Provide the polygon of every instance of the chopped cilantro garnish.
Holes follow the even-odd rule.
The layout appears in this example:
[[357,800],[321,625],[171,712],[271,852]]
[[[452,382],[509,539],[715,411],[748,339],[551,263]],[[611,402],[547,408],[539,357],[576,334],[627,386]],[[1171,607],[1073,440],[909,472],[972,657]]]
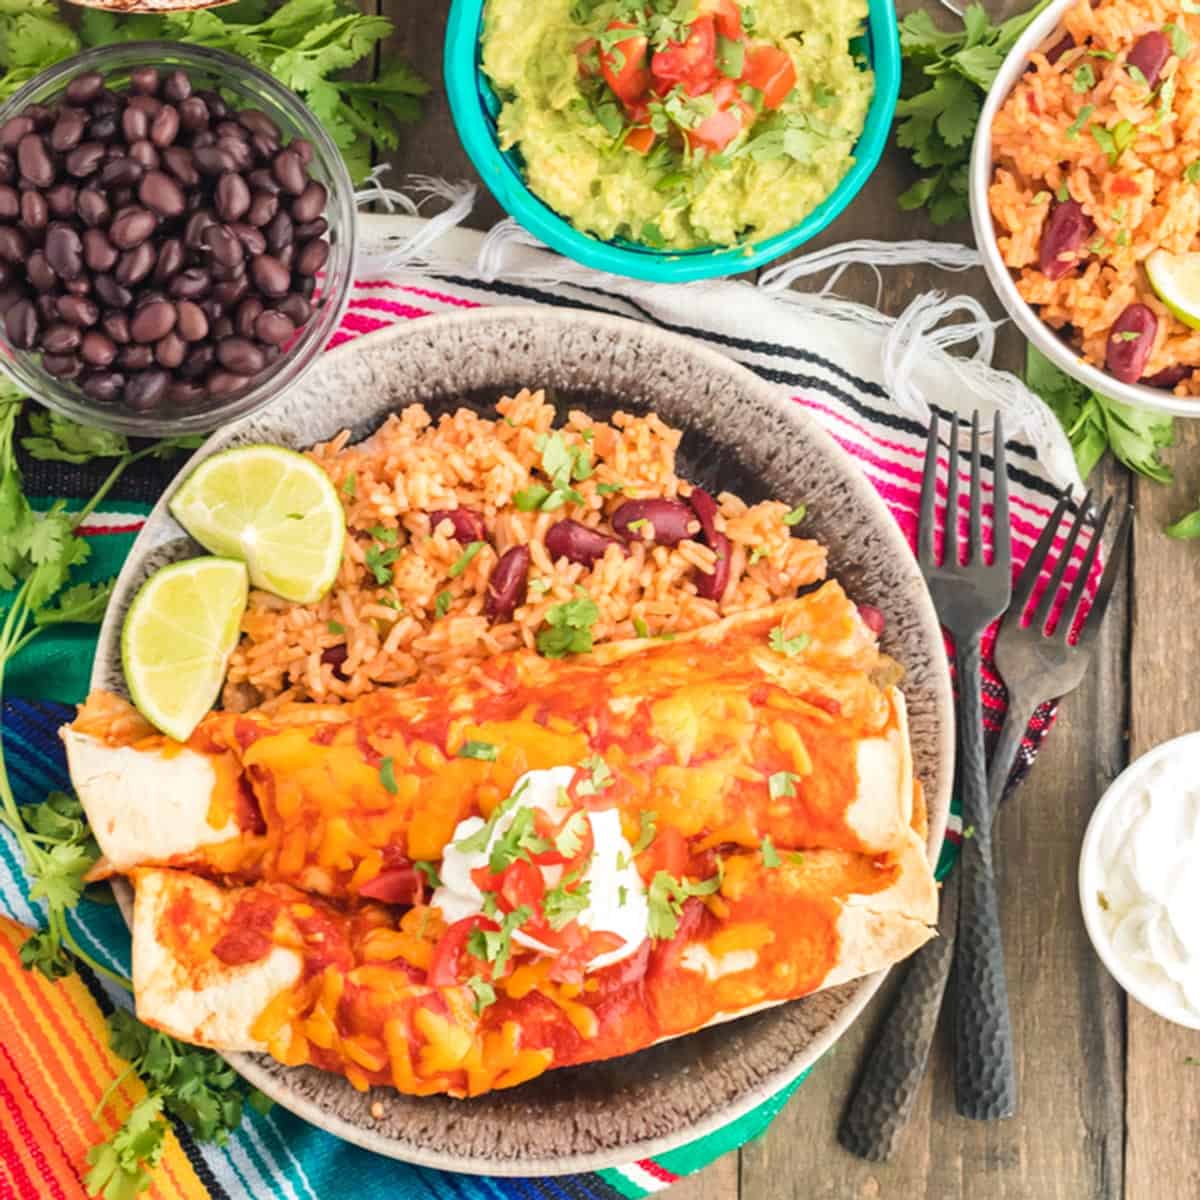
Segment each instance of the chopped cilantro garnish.
[[451,578],[455,578],[461,575],[475,557],[484,547],[486,543],[482,541],[474,541],[469,543],[461,555],[450,568],[448,573]]
[[748,561],[748,565],[752,566],[766,556],[768,552],[762,547],[756,546],[752,548]]
[[789,657],[795,656],[807,647],[811,639],[807,633],[801,633],[791,638],[786,638],[782,625],[770,629],[769,640],[769,646],[774,651]]
[[807,513],[807,506],[802,504],[789,511],[783,518],[783,523],[788,526],[793,526],[801,522],[805,517]]
[[587,909],[590,897],[590,883],[586,881],[577,884],[571,891],[564,883],[546,891],[543,902],[543,912],[547,922],[553,930],[558,931],[577,918]]
[[1144,87],[1148,90],[1152,90],[1148,80],[1143,72],[1134,64],[1127,61],[1125,64],[1125,70],[1134,82]]
[[1171,42],[1173,53],[1180,58],[1184,58],[1191,50],[1191,41],[1185,30],[1175,23],[1168,23],[1163,26],[1163,32],[1167,34]]
[[385,789],[391,794],[395,795],[399,791],[394,771],[394,762],[392,756],[381,758],[378,770],[381,782]]
[[528,786],[528,780],[526,780],[495,808],[486,822],[475,832],[453,843],[455,849],[462,854],[476,853],[485,849],[500,818],[515,805]]
[[550,486],[536,483],[514,495],[514,503],[520,511],[555,511],[568,501],[579,504],[583,502],[583,498],[571,485],[572,481],[583,481],[591,476],[593,469],[589,452],[586,447],[569,444],[560,432],[542,435],[536,444],[541,456],[541,469],[550,481]]
[[800,852],[794,852],[788,854],[788,861],[794,865],[803,865],[805,858],[804,854]]
[[799,779],[799,775],[788,771],[781,771],[771,775],[768,780],[769,792],[772,799],[784,797],[794,797],[796,793],[794,784]]
[[495,761],[499,754],[499,748],[491,742],[473,740],[467,740],[458,748],[457,757],[487,761]]
[[836,100],[836,93],[822,85],[824,84],[816,83],[813,88],[813,101],[817,107],[824,108],[831,106]]
[[435,618],[441,618],[447,615],[449,611],[452,598],[452,593],[448,590],[444,590],[439,592],[435,599]]
[[1065,181],[1060,184],[1056,190],[1056,197],[1059,202],[1065,202],[1070,199],[1070,195],[1068,186]]
[[381,585],[389,584],[393,581],[391,567],[398,557],[400,552],[399,548],[395,546],[386,547],[376,542],[371,545],[367,550],[364,557],[365,565],[373,574],[377,583]]
[[340,623],[334,620],[329,620],[327,623],[327,631],[336,635],[344,635],[346,629]]
[[431,861],[414,861],[413,866],[418,872],[423,875],[431,888],[437,888],[441,886],[442,882],[435,863]]
[[352,472],[343,480],[340,489],[342,495],[349,499],[353,500],[356,496],[356,473]]
[[719,71],[728,78],[736,80],[741,76],[744,68],[745,54],[745,48],[743,42],[719,36],[718,40],[716,60]]
[[596,490],[597,494],[602,496],[619,493],[623,490],[625,485],[620,482],[605,482],[597,485]]
[[527,906],[523,905],[504,915],[499,931],[476,929],[471,932],[467,944],[467,952],[478,959],[492,964],[494,975],[500,975],[510,956],[512,934],[533,916],[532,910]]
[[588,777],[580,781],[576,786],[576,792],[578,796],[595,795],[613,784],[613,774],[603,759],[596,754],[585,759],[579,764],[580,769],[589,772]]
[[634,618],[633,623],[636,635],[641,638],[645,638],[649,637],[649,631],[646,622],[640,618]]
[[526,806],[517,811],[507,829],[497,837],[491,849],[488,860],[488,870],[495,875],[499,874],[519,858],[531,859],[532,855],[542,853],[550,849],[549,843],[535,833],[534,810]]
[[1067,129],[1065,135],[1069,140],[1073,140],[1077,138],[1091,116],[1095,110],[1094,106],[1089,104],[1082,107],[1075,120]]
[[628,899],[628,888],[623,884],[618,886],[618,907],[625,907]]
[[769,835],[762,838],[761,847],[761,854],[764,867],[770,869],[777,868],[782,864],[778,853]]
[[632,852],[635,856],[645,851],[652,843],[656,834],[656,812],[642,810],[639,814],[639,833],[637,839],[632,848]]
[[584,835],[588,828],[589,822],[586,813],[578,811],[572,813],[554,839],[554,849],[567,860],[573,859],[579,852],[582,847]]
[[627,524],[627,529],[633,532],[638,532],[649,524],[649,521],[645,518],[639,518],[632,521]]
[[1076,69],[1073,79],[1073,90],[1078,94],[1084,94],[1093,88],[1096,82],[1094,71],[1090,64],[1084,63]]
[[1094,139],[1108,158],[1110,165],[1115,166],[1126,149],[1137,139],[1137,129],[1132,122],[1122,119],[1110,130],[1103,126],[1093,125],[1090,130]]
[[552,585],[550,580],[542,578],[529,580],[528,586],[528,590],[536,594],[543,594],[549,590]]
[[537,632],[536,642],[538,653],[547,658],[562,658],[568,654],[589,652],[593,646],[592,627],[599,617],[599,609],[591,598],[584,592],[575,599],[552,607],[546,612],[546,626]]
[[486,1008],[495,1003],[496,995],[494,988],[491,983],[485,980],[480,976],[476,975],[470,977],[466,982],[467,986],[472,992],[474,996],[474,1008],[477,1015],[482,1013]]
[[1143,335],[1139,332],[1135,331],[1122,331],[1115,335],[1118,341],[1127,342],[1138,340]]
[[1193,184],[1200,183],[1200,159],[1196,159],[1187,167],[1184,173],[1184,177],[1188,182]]
[[698,882],[674,877],[664,870],[658,870],[650,885],[647,899],[648,907],[647,931],[649,936],[658,940],[668,940],[676,934],[684,902],[691,897],[714,894],[721,885],[723,873],[718,866],[718,873],[707,880]]
[[550,489],[540,484],[534,484],[527,488],[515,493],[513,499],[515,507],[520,511],[526,512],[540,509],[543,503],[551,494]]
[[368,530],[369,535],[382,545],[389,546],[393,545],[397,542],[398,536],[398,530],[384,525],[377,524]]

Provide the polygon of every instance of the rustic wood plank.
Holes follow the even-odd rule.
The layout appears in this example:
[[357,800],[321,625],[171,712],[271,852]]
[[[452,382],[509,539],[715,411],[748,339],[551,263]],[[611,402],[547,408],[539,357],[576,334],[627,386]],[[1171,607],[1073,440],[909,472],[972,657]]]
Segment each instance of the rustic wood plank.
[[[1136,573],[1134,587],[1131,692],[1131,757],[1173,737],[1200,728],[1200,692],[1192,685],[1187,667],[1200,649],[1200,635],[1186,605],[1200,583],[1200,549],[1193,543],[1177,542],[1162,535],[1163,525],[1195,507],[1200,488],[1200,430],[1192,423],[1176,422],[1178,446],[1171,456],[1177,479],[1170,489],[1137,480]],[[1169,1023],[1128,999],[1125,1195],[1131,1200],[1147,1197],[1192,1197],[1200,1194],[1200,1160],[1193,1151],[1200,1123],[1200,1068],[1185,1063],[1185,1057],[1200,1055],[1200,1035]]]
[[[721,1157],[700,1173],[680,1181],[669,1189],[670,1200],[739,1200],[739,1157],[736,1150]],[[755,1200],[751,1196],[745,1200]]]

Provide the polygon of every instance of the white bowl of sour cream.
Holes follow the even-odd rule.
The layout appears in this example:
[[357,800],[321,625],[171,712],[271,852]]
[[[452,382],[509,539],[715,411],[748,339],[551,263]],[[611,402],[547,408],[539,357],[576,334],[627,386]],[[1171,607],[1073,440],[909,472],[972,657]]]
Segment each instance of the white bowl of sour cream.
[[1199,731],[1164,743],[1132,763],[1108,788],[1092,815],[1082,846],[1079,879],[1082,909],[1089,938],[1110,973],[1133,998],[1173,1023],[1200,1030],[1200,735]]

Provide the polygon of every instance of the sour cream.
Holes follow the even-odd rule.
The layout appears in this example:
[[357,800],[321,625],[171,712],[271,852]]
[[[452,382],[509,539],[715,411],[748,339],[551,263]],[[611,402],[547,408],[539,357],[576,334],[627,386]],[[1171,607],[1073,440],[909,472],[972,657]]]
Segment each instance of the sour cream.
[[[648,909],[645,885],[633,864],[633,849],[621,830],[618,810],[586,811],[594,839],[594,851],[580,882],[589,884],[587,905],[576,918],[583,928],[597,932],[612,932],[624,940],[620,947],[592,957],[585,968],[589,973],[617,963],[633,955],[648,936]],[[484,849],[464,852],[456,845],[482,829],[487,822],[476,816],[459,822],[452,841],[445,849],[440,874],[442,883],[431,898],[449,924],[483,912],[483,895],[470,876],[476,868],[487,865],[493,845],[512,824],[520,808],[540,808],[559,822],[566,811],[560,804],[560,796],[575,776],[576,768],[567,766],[527,772],[518,779],[512,794],[518,798],[497,820]],[[558,952],[517,929],[512,939],[514,943],[553,957]],[[541,867],[547,888],[556,887],[562,877],[561,866]]]
[[1088,834],[1083,875],[1085,913],[1090,903],[1089,924],[1099,925],[1097,946],[1117,977],[1135,997],[1168,1018],[1200,1026],[1200,740],[1191,737],[1159,749],[1178,745],[1180,753],[1154,753],[1144,766],[1134,763],[1128,783],[1111,795],[1096,813],[1100,828]]

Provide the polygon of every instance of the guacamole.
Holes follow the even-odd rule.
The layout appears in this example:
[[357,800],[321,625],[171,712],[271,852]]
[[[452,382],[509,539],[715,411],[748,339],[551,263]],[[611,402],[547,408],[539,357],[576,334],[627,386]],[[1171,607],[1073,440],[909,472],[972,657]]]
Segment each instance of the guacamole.
[[504,104],[498,121],[501,147],[519,149],[530,190],[579,228],[605,239],[623,238],[664,249],[738,244],[770,237],[795,225],[829,195],[853,163],[852,149],[861,132],[873,90],[873,75],[850,50],[850,41],[861,33],[868,6],[861,0],[639,0],[486,0],[482,66]]

